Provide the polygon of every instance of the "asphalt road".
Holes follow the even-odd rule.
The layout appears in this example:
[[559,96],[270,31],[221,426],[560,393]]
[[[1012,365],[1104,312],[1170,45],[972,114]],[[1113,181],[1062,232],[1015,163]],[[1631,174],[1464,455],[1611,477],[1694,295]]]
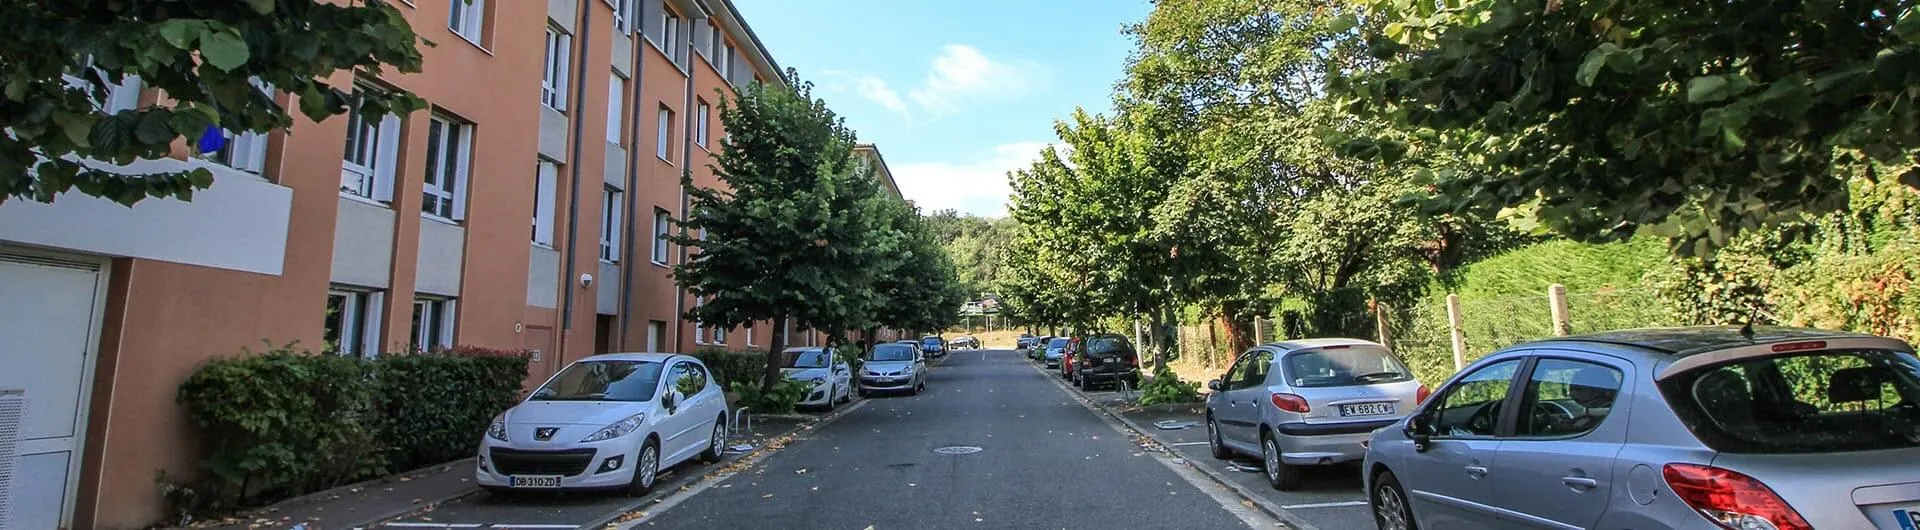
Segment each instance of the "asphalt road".
[[[640,528],[921,529],[944,528],[1275,528],[1275,523],[1223,496],[1217,484],[1197,485],[1194,471],[1177,472],[1153,454],[1142,452],[1131,439],[1030,368],[1019,354],[1003,350],[957,351],[931,373],[927,392],[917,396],[882,397],[813,432],[758,465],[639,520]],[[979,448],[971,454],[941,454],[935,450],[950,447]]]

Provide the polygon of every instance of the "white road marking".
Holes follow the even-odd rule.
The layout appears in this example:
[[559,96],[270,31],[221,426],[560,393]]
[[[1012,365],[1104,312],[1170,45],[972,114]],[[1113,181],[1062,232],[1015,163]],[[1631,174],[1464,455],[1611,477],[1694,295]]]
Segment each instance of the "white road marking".
[[549,529],[556,530],[570,530],[578,528],[578,525],[550,524],[495,524],[490,527],[494,529],[511,529],[534,530],[545,530]]
[[1280,508],[1289,509],[1325,508],[1342,507],[1368,506],[1368,501],[1343,501],[1341,502],[1332,502],[1284,505]]
[[[432,523],[410,522],[392,522],[379,525],[386,527],[432,528],[480,528],[486,525],[478,523]],[[573,528],[571,525],[566,528]]]
[[1187,442],[1167,444],[1168,446],[1175,447],[1188,446],[1207,445],[1210,443],[1205,441],[1201,441],[1199,442]]

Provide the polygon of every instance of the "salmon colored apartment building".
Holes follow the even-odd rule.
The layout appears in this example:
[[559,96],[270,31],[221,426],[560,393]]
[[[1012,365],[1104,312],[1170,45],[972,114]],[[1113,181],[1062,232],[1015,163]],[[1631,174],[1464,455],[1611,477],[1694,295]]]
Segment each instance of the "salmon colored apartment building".
[[[341,72],[329,81],[363,91],[405,89],[427,100],[430,109],[374,122],[345,115],[266,134],[234,134],[219,153],[194,153],[181,146],[171,158],[136,162],[134,170],[206,167],[216,183],[187,202],[151,198],[131,208],[71,193],[50,204],[12,200],[0,205],[0,428],[15,429],[18,455],[10,472],[15,528],[140,528],[164,516],[155,473],[192,474],[197,455],[192,429],[175,399],[177,385],[205,360],[269,342],[358,356],[464,344],[536,351],[531,379],[543,379],[571,360],[606,351],[691,351],[700,347],[765,348],[773,335],[766,324],[730,330],[700,329],[678,316],[692,303],[668,276],[687,253],[657,235],[688,210],[679,182],[687,171],[699,186],[720,185],[708,166],[723,134],[717,104],[748,83],[782,83],[779,67],[729,0],[396,0],[417,33],[438,45],[423,48],[423,73],[372,75]],[[133,82],[115,89],[107,110],[152,103],[158,95]],[[893,196],[899,193],[876,148],[857,147]],[[818,345],[821,334],[801,330],[793,342]]]

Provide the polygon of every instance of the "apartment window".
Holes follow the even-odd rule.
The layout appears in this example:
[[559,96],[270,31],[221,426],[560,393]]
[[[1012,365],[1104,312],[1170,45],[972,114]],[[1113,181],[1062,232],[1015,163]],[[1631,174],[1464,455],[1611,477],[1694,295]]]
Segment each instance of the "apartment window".
[[[94,107],[102,113],[112,115],[124,110],[134,110],[138,107],[139,99],[144,85],[138,75],[124,75],[120,83],[106,87],[104,99],[93,99],[91,90],[94,86],[90,76],[85,75],[85,70],[100,70],[94,66],[93,56],[89,55],[82,59],[82,64],[63,73],[63,79],[68,88],[86,92]],[[106,71],[97,71],[103,79],[107,78]]]
[[623,112],[627,80],[617,72],[610,76],[609,87],[608,114],[606,134],[607,142],[615,144],[624,144]]
[[600,259],[612,263],[618,263],[620,255],[620,238],[623,226],[624,194],[621,190],[609,186],[604,189],[602,205],[603,212],[600,238]]
[[651,261],[656,264],[666,265],[669,257],[669,243],[668,238],[670,227],[670,215],[665,209],[655,209],[653,228],[654,228],[652,254]]
[[323,332],[326,353],[359,357],[377,357],[378,324],[383,300],[380,293],[345,288],[329,289]]
[[715,63],[716,69],[724,79],[731,83],[733,74],[732,70],[735,47],[722,36],[720,45],[721,51],[717,58]]
[[431,352],[451,349],[453,344],[453,336],[455,301],[447,298],[417,296],[413,305],[412,332],[413,347],[416,352]]
[[663,52],[669,59],[678,64],[680,59],[678,55],[679,47],[678,31],[681,25],[681,18],[676,14],[667,10],[662,18],[662,33],[663,39],[660,44]]
[[567,74],[570,70],[571,36],[557,27],[549,26],[546,33],[545,46],[545,63],[541,93],[542,103],[552,109],[562,111],[566,110],[565,92],[567,83]]
[[723,345],[726,344],[726,339],[728,332],[728,328],[721,326],[713,326],[713,344]]
[[449,27],[451,31],[476,44],[480,42],[485,10],[485,0],[450,0]]
[[553,246],[555,205],[556,205],[558,167],[556,163],[542,159],[538,163],[534,193],[534,213],[532,221],[532,235],[531,239],[533,243],[549,247]]
[[746,340],[747,346],[751,347],[756,346],[756,343],[753,323],[749,322],[744,327],[743,331],[746,336]]
[[465,207],[464,194],[469,180],[472,146],[473,125],[442,116],[434,116],[429,120],[427,154],[427,168],[424,181],[422,209],[424,213],[447,219],[464,219]]
[[[694,327],[694,344],[706,344],[706,326],[702,325],[696,321]],[[704,297],[695,296],[694,305],[696,309],[704,305]]]
[[658,158],[669,163],[673,163],[672,156],[671,140],[673,128],[673,111],[664,106],[658,110],[657,119],[657,139],[656,154]]
[[667,322],[656,320],[649,321],[646,339],[646,352],[654,353],[658,353],[662,351],[662,342],[667,334]]
[[719,60],[720,52],[725,41],[724,33],[721,29],[717,22],[710,22],[708,30],[709,36],[706,49],[702,50],[712,64],[717,68],[719,64]]
[[388,115],[376,120],[365,119],[358,110],[372,88],[356,87],[353,104],[348,114],[348,133],[346,138],[341,187],[343,193],[383,202],[391,202],[394,165],[396,161],[400,124],[397,116]]
[[248,132],[236,134],[231,131],[222,131],[226,141],[218,151],[201,154],[204,159],[239,170],[260,175],[264,170],[268,136],[262,133]]
[[709,145],[710,123],[710,108],[708,104],[702,100],[698,102],[695,119],[694,141],[701,147],[706,149]]
[[614,30],[618,34],[626,35],[631,33],[633,29],[633,0],[608,0],[609,5],[613,7],[613,13],[612,17]]

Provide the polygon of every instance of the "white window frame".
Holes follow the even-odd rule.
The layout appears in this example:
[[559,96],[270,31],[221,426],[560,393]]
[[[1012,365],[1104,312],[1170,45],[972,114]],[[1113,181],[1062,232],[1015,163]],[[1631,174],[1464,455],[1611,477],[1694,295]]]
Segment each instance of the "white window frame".
[[565,112],[567,102],[565,92],[568,84],[567,75],[571,69],[571,35],[550,23],[546,31],[544,46],[544,64],[541,97],[542,104],[557,111]]
[[479,45],[484,28],[485,16],[485,0],[450,0],[448,26],[450,31],[470,42]]
[[709,148],[710,124],[711,107],[705,102],[697,99],[695,131],[695,142],[703,149]]
[[706,55],[710,64],[715,66],[717,70],[720,51],[725,41],[724,32],[718,23],[716,18],[709,22],[708,26],[710,38],[706,49],[702,50],[703,55]]
[[732,70],[735,48],[729,40],[722,43],[722,51],[715,69],[720,73],[722,78],[729,84],[733,83],[733,74]]
[[726,345],[726,338],[729,330],[722,326],[714,326],[712,334],[714,344],[723,346]]
[[657,265],[666,266],[670,255],[671,247],[668,238],[671,228],[671,214],[666,210],[656,208],[654,214],[651,262]]
[[667,322],[658,320],[649,320],[645,345],[647,353],[661,353],[664,345],[664,340],[667,335]]
[[603,188],[602,207],[602,219],[600,235],[600,260],[609,263],[620,263],[621,252],[620,241],[624,226],[623,219],[625,204],[625,192],[609,185]]
[[367,93],[378,90],[366,87],[355,87],[354,104],[348,110],[348,128],[343,156],[341,192],[344,196],[352,196],[388,204],[392,202],[398,146],[401,130],[400,117],[388,114],[377,123],[371,123],[361,117],[358,108]]
[[624,106],[626,98],[628,79],[615,71],[609,78],[609,95],[607,117],[606,140],[610,144],[624,145],[625,134],[624,123]]
[[531,237],[532,243],[547,248],[553,248],[557,187],[559,168],[557,163],[542,158],[537,164],[534,194],[534,212],[532,220]]
[[752,322],[748,322],[743,328],[743,331],[746,336],[746,345],[750,347],[755,347],[756,345],[754,330],[754,326]]
[[339,296],[344,299],[340,326],[340,350],[333,353],[345,356],[372,358],[379,356],[379,329],[382,321],[381,314],[384,305],[383,292],[341,287],[329,288],[328,298]]
[[656,154],[657,158],[670,164],[674,164],[672,144],[673,120],[674,114],[673,110],[663,105],[659,109],[657,115],[657,124]]
[[416,329],[409,330],[415,352],[433,352],[437,347],[451,349],[454,345],[454,328],[457,312],[457,300],[452,298],[416,295],[413,305],[417,320]]
[[662,9],[662,42],[660,47],[668,59],[679,66],[681,60],[679,56],[678,35],[682,20],[680,16],[672,11]]
[[[121,83],[107,87],[105,99],[91,102],[98,112],[110,115],[125,110],[136,110],[145,85],[137,75],[123,75]],[[61,75],[68,88],[79,90],[88,90],[93,86],[92,79],[68,72]],[[89,55],[83,58],[80,68],[98,70],[94,65],[94,58]],[[106,78],[104,70],[100,70],[101,78]]]
[[[233,131],[222,129],[224,140],[221,150],[198,153],[199,158],[245,172],[260,175],[264,173],[268,143],[267,134],[249,131],[237,134]],[[255,78],[250,80],[252,85],[265,92],[271,99],[274,93],[273,87]]]
[[632,34],[634,17],[633,10],[634,0],[606,0],[613,9],[612,21],[614,30],[617,34],[627,35]]
[[[706,326],[701,325],[698,321],[694,321],[694,344],[707,344],[706,339]],[[696,309],[704,305],[704,297],[695,296],[694,305]]]
[[467,192],[470,179],[474,125],[441,115],[433,115],[429,121],[429,139],[426,174],[423,180],[423,214],[445,220],[460,220],[465,218]]

